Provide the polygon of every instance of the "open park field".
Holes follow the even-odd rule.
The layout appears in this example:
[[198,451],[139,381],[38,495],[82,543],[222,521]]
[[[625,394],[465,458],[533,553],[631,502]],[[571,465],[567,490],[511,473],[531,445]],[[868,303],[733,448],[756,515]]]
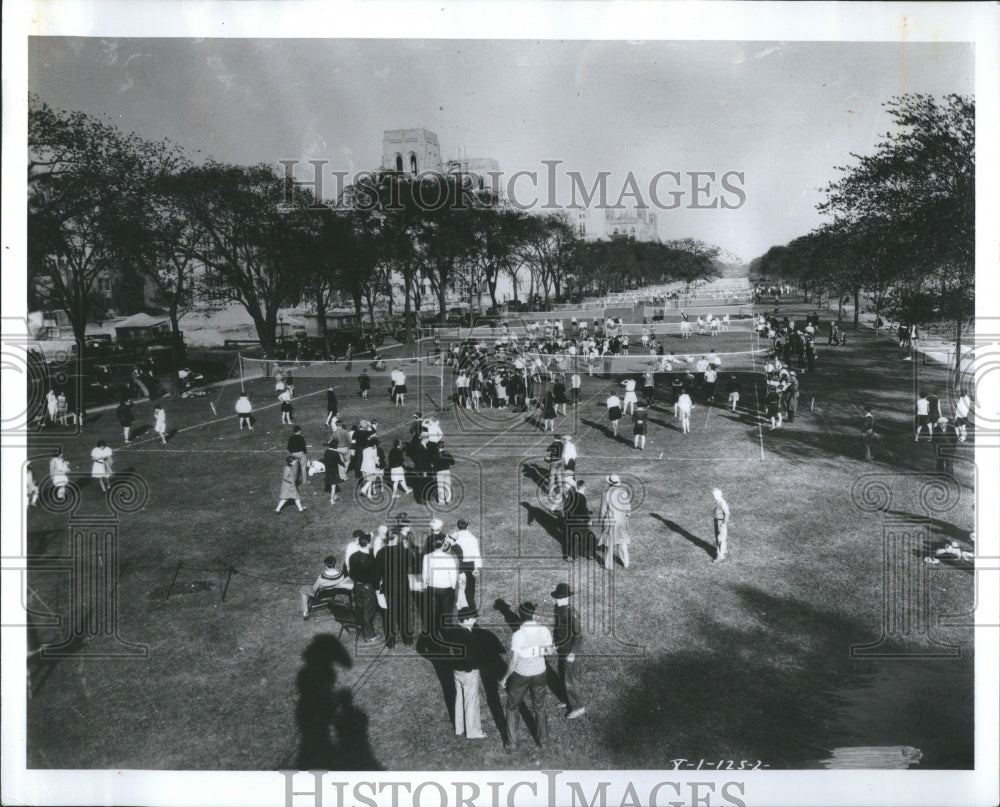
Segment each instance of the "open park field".
[[[332,769],[669,769],[677,758],[774,769],[822,767],[848,747],[909,746],[920,750],[919,768],[970,768],[973,764],[973,643],[963,616],[975,605],[972,566],[923,563],[924,554],[954,537],[970,549],[975,471],[972,442],[960,445],[953,478],[937,473],[933,445],[912,440],[916,387],[938,393],[945,415],[952,415],[947,368],[926,360],[903,361],[894,340],[852,330],[848,346],[828,346],[821,326],[816,371],[801,376],[800,412],[793,423],[771,431],[757,414],[763,399],[762,352],[745,321],[718,338],[666,336],[666,350],[696,357],[714,346],[743,385],[741,408],[730,413],[722,393],[712,407],[696,396],[690,435],[681,433],[660,378],[645,452],[635,451],[627,417],[616,440],[608,431],[604,398],[621,384],[622,373],[583,375],[582,402],[557,421],[556,432],[574,435],[593,510],[611,472],[634,488],[632,566],[607,574],[594,561],[563,562],[560,520],[546,508],[544,454],[551,437],[522,413],[455,410],[451,371],[421,360],[409,366],[407,406],[391,406],[384,372],[374,371],[371,399],[361,402],[356,377],[369,358],[346,367],[296,370],[295,422],[303,427],[311,456],[319,460],[327,436],[325,389],[334,384],[345,424],[376,417],[381,438],[406,437],[414,411],[439,412],[447,447],[455,457],[455,501],[446,507],[405,499],[364,504],[351,494],[331,507],[318,476],[303,489],[306,512],[274,511],[290,427],[281,425],[272,380],[247,375],[257,422],[254,431],[239,431],[233,409],[239,383],[212,388],[205,397],[162,400],[173,435],[166,446],[147,433],[126,448],[112,410],[93,414],[79,435],[46,430],[31,440],[30,458],[43,470],[54,446],[63,445],[80,491],[75,511],[44,504],[28,512],[29,600],[37,642],[57,644],[71,636],[71,607],[81,599],[57,564],[73,554],[72,526],[109,513],[106,498],[88,475],[95,440],[108,440],[121,480],[141,478],[145,488],[117,519],[116,636],[101,634],[69,643],[62,657],[33,660],[27,736],[28,767],[259,770],[295,767],[301,753],[303,714],[319,696],[309,690],[303,654],[321,635],[339,632],[329,616],[300,617],[297,589],[315,580],[326,554],[341,556],[355,528],[372,529],[405,509],[419,535],[439,516],[449,532],[461,516],[481,539],[486,563],[477,591],[480,623],[509,645],[511,609],[524,599],[537,602],[543,622],[552,618],[551,590],[561,581],[574,587],[587,635],[579,685],[588,711],[580,720],[565,721],[555,680],[548,696],[550,740],[542,749],[522,740],[516,752],[502,750],[502,698],[487,694],[486,739],[475,743],[454,736],[446,691],[431,662],[409,647],[357,644],[345,634],[336,653]],[[730,560],[713,564],[712,487],[721,487],[731,508]],[[878,436],[871,464],[863,461],[859,424],[865,402],[874,406]],[[152,424],[152,403],[139,403],[137,423]]]

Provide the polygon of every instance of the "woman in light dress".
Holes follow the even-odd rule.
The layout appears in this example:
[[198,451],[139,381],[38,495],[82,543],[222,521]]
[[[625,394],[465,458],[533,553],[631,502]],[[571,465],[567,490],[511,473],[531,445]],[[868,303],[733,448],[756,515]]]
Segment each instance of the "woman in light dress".
[[92,465],[92,477],[97,480],[102,490],[106,492],[110,486],[110,479],[113,471],[112,467],[113,455],[112,449],[106,444],[104,440],[98,440],[94,448],[91,453]]
[[55,490],[55,498],[61,501],[65,498],[65,489],[69,482],[68,475],[70,467],[63,454],[63,449],[60,447],[55,450],[54,456],[50,459],[49,468],[49,473],[52,484]]

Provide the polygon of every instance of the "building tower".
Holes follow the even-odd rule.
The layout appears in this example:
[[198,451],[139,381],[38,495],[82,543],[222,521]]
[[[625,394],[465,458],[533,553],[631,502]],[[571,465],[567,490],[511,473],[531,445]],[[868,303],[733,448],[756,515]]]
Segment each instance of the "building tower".
[[414,176],[424,172],[443,172],[439,142],[436,134],[423,128],[413,129],[385,130],[383,134],[382,153],[382,170],[408,174]]

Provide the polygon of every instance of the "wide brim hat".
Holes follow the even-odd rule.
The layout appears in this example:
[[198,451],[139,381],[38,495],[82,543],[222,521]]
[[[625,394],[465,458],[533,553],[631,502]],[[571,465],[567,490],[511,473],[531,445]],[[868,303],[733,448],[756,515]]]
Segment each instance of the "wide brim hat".
[[621,483],[620,477],[616,474],[610,474],[606,479],[607,483],[613,485]]
[[551,592],[551,597],[555,599],[564,599],[573,595],[573,592],[566,583],[559,583],[556,587],[554,591]]

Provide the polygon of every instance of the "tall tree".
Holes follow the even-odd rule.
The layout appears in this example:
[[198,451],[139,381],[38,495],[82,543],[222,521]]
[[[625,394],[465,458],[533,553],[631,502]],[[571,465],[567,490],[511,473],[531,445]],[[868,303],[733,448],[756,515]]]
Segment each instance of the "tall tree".
[[205,280],[214,285],[216,294],[240,303],[252,318],[263,348],[269,356],[275,351],[279,309],[296,300],[301,290],[302,269],[296,240],[316,215],[314,201],[308,191],[278,176],[270,165],[238,166],[211,162],[188,170],[178,179],[187,185],[188,213],[204,231],[204,238],[192,252],[208,271]]
[[841,227],[850,228],[872,221],[884,222],[883,259],[908,263],[920,281],[919,292],[896,296],[901,300],[924,299],[930,301],[929,318],[951,322],[956,345],[955,372],[960,366],[962,337],[974,317],[975,106],[973,100],[956,94],[937,99],[929,95],[907,94],[892,99],[884,105],[895,127],[883,136],[872,155],[851,155],[857,163],[837,169],[844,175],[826,188],[827,200],[818,207]]
[[182,151],[168,141],[150,142],[134,134],[125,134],[103,119],[81,113],[54,110],[33,97],[29,106],[28,131],[29,158],[28,171],[28,268],[33,301],[65,311],[77,340],[82,342],[94,302],[99,278],[134,270],[127,257],[131,252],[131,215],[141,198],[141,190],[161,176],[167,175],[183,163]]

